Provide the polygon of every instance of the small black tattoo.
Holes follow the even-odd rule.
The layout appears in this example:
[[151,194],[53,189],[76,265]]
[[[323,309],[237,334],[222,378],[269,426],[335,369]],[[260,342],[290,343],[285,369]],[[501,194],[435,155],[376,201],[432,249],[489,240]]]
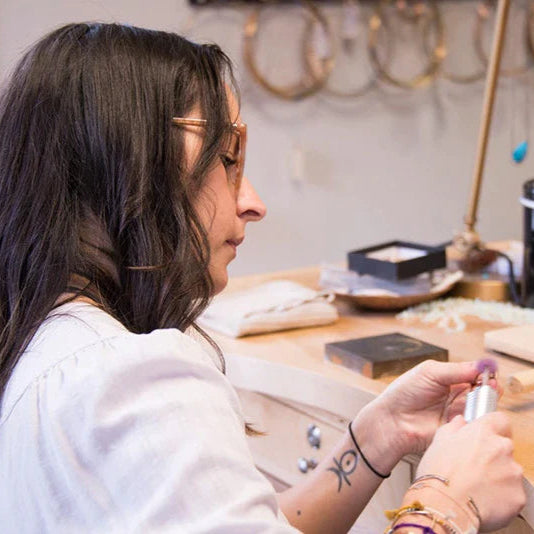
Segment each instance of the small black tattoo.
[[354,472],[356,468],[358,459],[356,451],[352,450],[348,450],[343,454],[339,460],[332,458],[336,466],[335,468],[330,468],[327,470],[334,472],[338,477],[338,492],[340,492],[344,481],[350,486],[352,486],[347,476]]

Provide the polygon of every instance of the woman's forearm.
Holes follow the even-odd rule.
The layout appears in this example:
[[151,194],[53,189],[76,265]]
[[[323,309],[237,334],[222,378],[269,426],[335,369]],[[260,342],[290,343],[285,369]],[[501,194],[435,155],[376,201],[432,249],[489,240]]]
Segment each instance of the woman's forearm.
[[[328,532],[333,534],[347,532],[365,507],[383,480],[368,467],[357,450],[348,430],[336,447],[326,455],[319,465],[312,471],[306,481],[278,495],[281,509],[291,524],[306,534]],[[390,444],[376,424],[376,415],[370,407],[362,412],[352,424],[352,430],[361,451],[372,466],[380,473],[389,473],[402,456],[392,450]],[[370,424],[374,418],[374,424]]]

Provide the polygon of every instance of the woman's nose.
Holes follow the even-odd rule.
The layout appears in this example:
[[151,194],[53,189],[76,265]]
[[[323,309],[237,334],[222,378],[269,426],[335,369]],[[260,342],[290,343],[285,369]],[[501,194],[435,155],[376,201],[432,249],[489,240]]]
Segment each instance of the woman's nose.
[[244,176],[240,187],[237,199],[237,213],[239,217],[244,217],[249,221],[259,221],[265,217],[266,213],[266,207],[252,185],[246,177]]

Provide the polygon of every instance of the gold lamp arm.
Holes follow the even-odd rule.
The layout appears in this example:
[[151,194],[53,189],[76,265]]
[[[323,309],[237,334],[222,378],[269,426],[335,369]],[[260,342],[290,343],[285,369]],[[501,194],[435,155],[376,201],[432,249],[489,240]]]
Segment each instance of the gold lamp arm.
[[499,0],[498,4],[492,48],[486,79],[483,107],[479,134],[475,166],[467,214],[464,219],[465,225],[464,231],[457,235],[454,240],[455,247],[464,254],[475,248],[480,248],[480,239],[474,228],[476,220],[482,180],[484,169],[496,89],[505,36],[506,26],[510,4],[510,0]]

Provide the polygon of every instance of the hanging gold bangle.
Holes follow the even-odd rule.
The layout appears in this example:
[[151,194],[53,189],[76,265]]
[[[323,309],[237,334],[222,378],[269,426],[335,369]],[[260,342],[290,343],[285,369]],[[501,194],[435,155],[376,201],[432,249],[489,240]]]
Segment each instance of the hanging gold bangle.
[[[331,51],[326,58],[320,60],[321,66],[320,72],[313,76],[307,68],[302,79],[295,84],[283,87],[274,84],[267,80],[260,72],[256,64],[255,55],[255,50],[259,26],[259,18],[261,8],[255,8],[250,14],[246,21],[245,25],[243,47],[244,61],[256,81],[265,89],[276,96],[288,100],[297,100],[312,95],[323,87],[333,67],[334,61],[334,57]],[[332,36],[326,19],[319,9],[309,0],[303,0],[302,4],[306,9],[316,23],[320,24],[330,45],[330,50],[333,50],[332,46]]]
[[[440,69],[440,76],[444,79],[448,80],[454,83],[463,84],[467,84],[476,82],[485,78],[486,72],[486,65],[482,65],[482,67],[474,73],[462,75],[463,74],[456,74],[449,71],[446,71],[442,65]],[[431,48],[428,45],[428,28],[430,27],[426,24],[424,34],[424,42],[428,51]],[[477,11],[477,18],[478,16],[478,9]],[[475,23],[475,29],[476,27],[476,21]],[[480,60],[477,54],[477,58]]]
[[424,87],[430,83],[438,76],[441,63],[446,55],[446,51],[444,39],[444,31],[440,13],[434,0],[428,3],[428,7],[431,13],[431,20],[436,30],[437,36],[437,43],[433,50],[429,55],[428,63],[421,73],[412,78],[407,80],[394,77],[391,73],[387,71],[383,61],[378,56],[378,36],[381,28],[387,28],[387,20],[384,13],[384,8],[389,2],[383,0],[378,3],[374,13],[370,19],[369,24],[369,34],[368,47],[371,60],[373,65],[381,79],[386,82],[397,87],[408,89],[412,89]]
[[403,19],[411,22],[415,22],[423,15],[426,8],[425,3],[421,0],[410,4],[405,0],[397,0],[395,3],[396,10],[399,16]]
[[534,33],[533,27],[534,19],[534,2],[531,1],[529,4],[527,20],[527,43],[531,58],[534,58],[534,37],[533,33]]
[[[488,56],[483,45],[483,30],[486,22],[488,21],[489,17],[490,4],[487,0],[483,0],[479,2],[477,9],[477,21],[474,33],[474,41],[476,53],[485,66],[487,66],[489,61]],[[499,74],[505,77],[510,77],[519,76],[526,73],[531,68],[531,62],[527,59],[524,65],[516,66],[517,67],[504,68],[501,66]],[[528,15],[525,19],[527,33],[526,40],[526,45],[529,51],[531,51],[529,35],[529,18]]]
[[[356,88],[352,89],[342,90],[334,87],[329,79],[324,85],[323,90],[331,95],[342,98],[357,98],[365,95],[377,85],[378,75],[375,69],[373,68],[371,76]],[[320,78],[321,67],[319,63],[320,59],[318,58],[313,46],[313,30],[315,25],[315,21],[309,20],[306,26],[305,32],[304,51],[308,69],[314,78]],[[388,57],[390,54],[390,47],[388,41]],[[336,43],[340,42],[336,39]],[[338,55],[336,51],[336,56]]]

